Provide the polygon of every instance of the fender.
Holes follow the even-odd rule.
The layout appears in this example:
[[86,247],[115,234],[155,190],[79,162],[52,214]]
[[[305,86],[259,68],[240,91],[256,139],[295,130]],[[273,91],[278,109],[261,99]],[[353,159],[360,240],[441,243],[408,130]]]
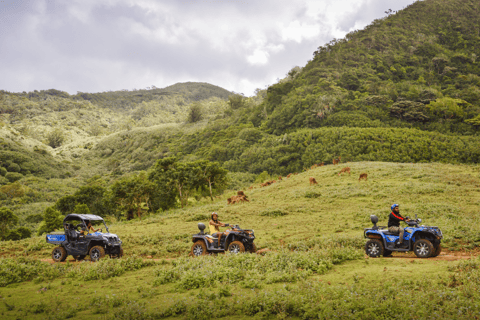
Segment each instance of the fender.
[[202,240],[205,244],[207,248],[210,246],[205,236],[195,236],[192,238],[192,242],[195,242],[199,240]]
[[230,243],[234,241],[235,241],[235,235],[234,233],[230,233],[226,236],[225,243],[225,249],[227,249]]
[[[372,237],[372,238],[381,240],[385,249],[387,246],[385,236],[383,233],[376,230],[367,230],[369,231],[364,231],[364,236],[367,238],[371,238],[367,236],[369,235],[373,235],[375,237]],[[378,239],[377,237],[378,235]]]

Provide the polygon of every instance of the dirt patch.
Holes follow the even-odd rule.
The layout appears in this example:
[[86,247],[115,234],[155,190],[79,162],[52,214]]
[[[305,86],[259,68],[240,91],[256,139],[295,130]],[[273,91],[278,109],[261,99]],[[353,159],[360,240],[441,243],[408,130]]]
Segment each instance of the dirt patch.
[[[51,264],[60,263],[60,264],[64,264],[68,262],[71,263],[79,263],[82,261],[78,261],[74,259],[66,259],[65,261],[61,262],[56,262],[52,259],[51,258],[49,259],[40,259],[40,261],[47,262]],[[84,259],[86,260],[81,260],[84,261],[91,261],[88,259]]]
[[[439,256],[432,258],[427,258],[430,261],[450,261],[465,260],[469,259],[474,258],[477,256],[475,255],[470,253],[450,252],[442,252]],[[418,259],[422,260],[426,258],[420,258],[411,253],[402,253],[396,252],[395,254],[390,257],[386,257],[389,259]]]

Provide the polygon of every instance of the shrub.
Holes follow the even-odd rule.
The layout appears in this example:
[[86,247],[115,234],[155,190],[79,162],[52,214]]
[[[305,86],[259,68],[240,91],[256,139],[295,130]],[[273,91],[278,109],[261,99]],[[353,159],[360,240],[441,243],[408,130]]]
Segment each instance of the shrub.
[[8,172],[7,174],[6,172],[5,178],[9,180],[10,182],[14,182],[19,180],[23,178],[23,175],[21,173],[15,172]]
[[12,162],[8,167],[8,171],[11,172],[17,172],[17,173],[21,171],[21,167],[16,163],[14,163]]
[[266,210],[261,212],[260,215],[261,216],[277,217],[281,216],[288,215],[288,212],[283,211],[279,209],[270,210],[272,209],[268,210]]
[[5,176],[7,173],[7,169],[3,167],[0,167],[0,174],[1,176]]
[[321,193],[313,191],[308,191],[305,193],[305,197],[308,198],[317,198],[321,196]]
[[30,223],[37,223],[42,221],[43,219],[43,215],[41,214],[33,214],[26,217],[25,220],[26,221]]
[[65,138],[63,130],[62,130],[58,128],[50,132],[46,135],[47,141],[47,143],[50,147],[55,148],[61,146],[64,141]]
[[201,221],[209,221],[210,219],[209,215],[203,214],[197,214],[195,215],[190,217],[185,220],[186,222]]
[[44,233],[50,232],[56,229],[61,229],[63,225],[63,217],[60,213],[60,212],[56,210],[53,207],[49,207],[45,210],[44,215],[44,220],[40,225],[38,231],[38,235],[42,235]]
[[13,212],[13,211],[7,208],[3,207],[4,208],[0,208],[0,239],[3,239],[7,234],[7,232],[8,228],[14,225],[18,222],[18,217]]

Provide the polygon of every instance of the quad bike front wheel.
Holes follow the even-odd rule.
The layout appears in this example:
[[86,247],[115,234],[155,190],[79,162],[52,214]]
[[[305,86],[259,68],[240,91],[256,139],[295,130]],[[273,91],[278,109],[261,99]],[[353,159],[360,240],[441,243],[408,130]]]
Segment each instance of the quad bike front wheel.
[[434,248],[432,244],[429,240],[425,239],[419,239],[414,243],[414,247],[413,247],[415,255],[420,258],[427,258],[431,256],[434,252]]
[[242,242],[238,241],[234,241],[230,243],[228,247],[228,251],[231,253],[237,254],[238,253],[243,253],[245,252],[245,248]]
[[441,244],[439,244],[435,249],[431,256],[432,257],[436,257],[441,253],[442,249]]
[[105,257],[105,251],[103,247],[99,246],[95,246],[91,248],[89,253],[91,261],[97,261]]
[[191,249],[191,254],[193,257],[205,255],[207,254],[207,249],[205,244],[204,241],[200,240],[197,240],[193,245]]
[[251,253],[256,253],[257,249],[255,243],[252,243],[252,245],[250,249],[247,251]]
[[376,239],[372,239],[368,240],[365,246],[365,250],[367,255],[371,257],[378,257],[384,253],[384,250],[383,245],[381,241]]
[[67,253],[64,247],[58,246],[60,247],[55,247],[52,252],[52,259],[56,262],[64,262],[67,257]]

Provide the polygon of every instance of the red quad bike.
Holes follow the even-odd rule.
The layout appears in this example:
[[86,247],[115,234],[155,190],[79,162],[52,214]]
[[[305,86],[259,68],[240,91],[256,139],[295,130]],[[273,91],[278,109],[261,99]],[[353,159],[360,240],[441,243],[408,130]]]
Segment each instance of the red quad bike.
[[242,229],[237,225],[225,224],[232,229],[225,231],[221,238],[221,243],[219,243],[218,238],[210,235],[204,232],[206,226],[202,223],[198,223],[199,233],[193,235],[192,240],[193,244],[191,250],[191,254],[193,257],[216,253],[223,253],[227,251],[234,254],[246,252],[252,253],[256,252],[256,247],[253,241],[255,238],[253,230]]

